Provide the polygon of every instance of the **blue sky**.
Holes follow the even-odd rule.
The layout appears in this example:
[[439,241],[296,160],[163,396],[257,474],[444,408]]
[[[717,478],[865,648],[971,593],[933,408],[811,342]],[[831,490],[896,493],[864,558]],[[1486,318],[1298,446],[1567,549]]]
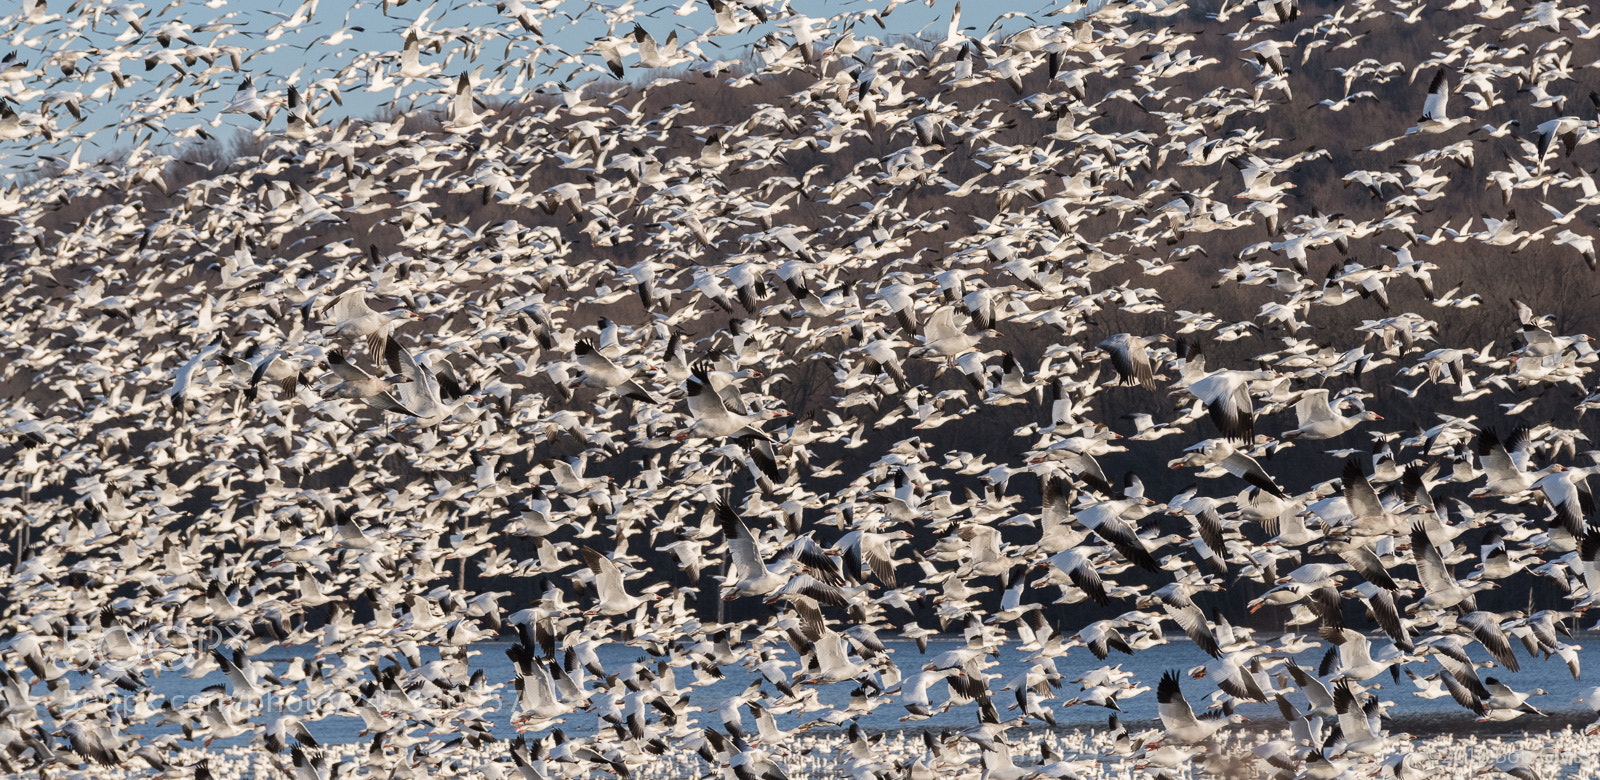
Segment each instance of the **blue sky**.
[[[626,37],[636,22],[661,41],[676,30],[681,44],[695,41],[704,60],[747,62],[759,37],[782,29],[778,15],[739,34],[701,38],[717,25],[707,0],[604,3],[501,0],[501,4],[452,0],[398,4],[237,0],[179,0],[169,3],[82,0],[75,12],[62,0],[51,0],[43,13],[22,11],[0,18],[0,33],[16,56],[0,87],[30,130],[48,113],[56,138],[42,143],[37,132],[18,140],[0,140],[5,178],[38,169],[45,154],[68,160],[81,143],[83,163],[140,146],[171,155],[208,135],[226,142],[240,132],[260,132],[263,122],[242,113],[227,112],[248,77],[265,105],[278,104],[268,130],[282,132],[285,122],[281,103],[292,85],[321,110],[320,124],[335,124],[347,116],[366,118],[386,109],[444,105],[462,71],[471,72],[483,93],[501,101],[563,79],[573,83],[596,78],[605,65],[593,42],[607,36]],[[830,40],[852,27],[857,38],[905,35],[943,39],[956,2],[791,2],[794,11],[819,19],[835,19],[826,36]],[[967,3],[960,24],[981,37],[999,15],[1014,13],[1000,24],[998,36],[1032,24],[1022,12],[1044,23],[1053,3],[1027,2]],[[425,48],[418,61],[427,77],[402,79],[399,54],[413,31]],[[636,67],[638,54],[626,54],[629,79],[652,78],[662,73]],[[539,27],[540,36],[527,32],[517,19],[519,5]],[[75,124],[68,102],[77,104],[85,118]],[[870,18],[890,8],[883,29]],[[343,105],[332,102],[334,87]]]

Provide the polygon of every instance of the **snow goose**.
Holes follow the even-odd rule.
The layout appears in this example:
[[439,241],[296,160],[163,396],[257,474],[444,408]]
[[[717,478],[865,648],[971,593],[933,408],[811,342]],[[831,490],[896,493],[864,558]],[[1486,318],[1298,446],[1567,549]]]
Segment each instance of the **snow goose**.
[[[1187,456],[1169,461],[1169,467],[1174,469],[1186,466],[1206,467],[1219,466],[1228,473],[1243,479],[1252,486],[1279,500],[1287,500],[1288,496],[1276,483],[1255,458],[1239,450],[1233,442],[1223,438],[1205,440],[1186,449]],[[1201,476],[1209,476],[1203,472]]]
[[1484,772],[1494,771],[1503,773],[1511,776],[1517,780],[1543,780],[1543,776],[1534,768],[1537,761],[1536,755],[1532,752],[1524,750],[1516,750],[1508,753],[1494,760],[1490,765],[1483,767]]
[[1588,266],[1593,271],[1600,267],[1600,261],[1597,257],[1594,237],[1573,232],[1569,229],[1564,229],[1554,237],[1552,244],[1558,246],[1569,246],[1578,252]]
[[956,669],[922,670],[902,680],[897,688],[891,688],[888,693],[899,692],[902,704],[909,714],[900,718],[902,722],[928,719],[934,714],[935,708],[929,697],[929,687],[959,672]]
[[1241,719],[1238,715],[1208,713],[1197,717],[1181,691],[1179,672],[1169,670],[1163,676],[1157,688],[1158,716],[1165,731],[1167,740],[1180,745],[1195,745],[1207,742],[1222,728]]
[[1522,714],[1543,715],[1543,713],[1528,702],[1529,697],[1547,694],[1544,689],[1535,689],[1529,693],[1517,692],[1493,676],[1483,679],[1484,686],[1490,695],[1482,701],[1487,712],[1484,717],[1491,720],[1510,720]]
[[103,766],[116,766],[121,764],[123,760],[119,751],[120,741],[108,726],[95,723],[85,723],[74,720],[62,724],[59,733],[67,739],[73,751],[88,761],[92,761]]
[[932,314],[922,328],[922,332],[918,337],[923,344],[911,350],[910,355],[914,357],[929,357],[950,360],[975,349],[984,336],[999,337],[999,332],[992,330],[986,330],[976,334],[969,333],[956,321],[954,307],[941,307]]
[[1221,658],[1222,652],[1217,637],[1203,610],[1193,601],[1192,593],[1204,590],[1222,590],[1221,585],[1205,580],[1197,572],[1191,572],[1186,578],[1175,581],[1144,596],[1139,597],[1136,603],[1141,610],[1157,605],[1161,606],[1167,618],[1173,621],[1204,652],[1214,658]]
[[982,777],[997,780],[1021,780],[1041,776],[1042,772],[1035,767],[1022,768],[1015,764],[1009,747],[1003,742],[996,741],[992,748],[985,748],[980,754],[980,762],[983,769]]
[[1384,644],[1376,655],[1370,639],[1364,634],[1341,626],[1323,625],[1318,634],[1327,641],[1337,646],[1338,666],[1331,672],[1334,680],[1366,681],[1391,670],[1395,666],[1412,659],[1402,653],[1392,644]]
[[393,385],[392,394],[401,410],[413,417],[413,425],[426,428],[438,424],[452,418],[465,403],[463,388],[448,370],[436,372],[428,365],[419,361],[394,338],[390,338],[385,345],[385,358],[392,370],[407,381]]
[[[1259,646],[1250,646],[1228,652],[1190,671],[1192,677],[1211,680],[1224,693],[1238,701],[1268,702],[1273,694],[1271,683],[1263,672],[1263,666],[1256,656],[1267,650]],[[1219,634],[1227,634],[1225,621],[1218,624]],[[1235,647],[1241,643],[1229,643]]]
[[254,402],[261,382],[265,381],[279,388],[285,398],[293,398],[305,368],[303,364],[283,350],[279,349],[268,352],[264,355],[256,354],[260,345],[253,345],[244,358],[254,366],[245,395],[246,402]]
[[[1478,641],[1500,665],[1513,672],[1520,671],[1520,665],[1514,654],[1509,637],[1501,625],[1503,619],[1501,615],[1492,612],[1477,610],[1458,616],[1446,614],[1441,617],[1438,628],[1442,632],[1458,633],[1470,636]],[[1519,618],[1522,613],[1512,613]]]
[[1374,731],[1365,710],[1357,701],[1349,681],[1341,681],[1335,688],[1334,701],[1343,740],[1341,755],[1374,756],[1379,755],[1390,749],[1389,738]]
[[[416,29],[414,28],[408,31],[399,59],[399,66],[396,74],[402,79],[404,84],[409,84],[413,81],[430,79],[443,69],[438,63],[421,63],[423,44]],[[429,48],[438,48],[438,42],[429,40]]]
[[1357,459],[1347,459],[1341,478],[1341,491],[1350,512],[1349,536],[1356,539],[1387,536],[1396,532],[1406,524],[1403,515],[1393,512],[1383,504]]
[[327,312],[336,335],[342,338],[365,341],[374,360],[381,360],[385,353],[385,344],[394,323],[402,319],[419,319],[415,313],[402,309],[396,309],[381,313],[372,309],[368,303],[365,292],[360,289],[352,289],[343,294],[330,305]]
[[812,654],[815,665],[815,672],[800,680],[797,684],[825,685],[862,678],[871,671],[863,659],[850,653],[851,646],[844,635],[830,628],[823,627],[818,638],[809,645],[807,654]]
[[[272,111],[281,101],[266,98],[260,95],[250,76],[246,76],[236,89],[234,94],[222,110],[223,113],[235,113],[247,115],[263,123],[270,120]],[[0,133],[0,138],[21,137]]]
[[1499,587],[1493,580],[1480,579],[1464,584],[1455,579],[1421,523],[1414,523],[1411,530],[1411,548],[1419,579],[1425,591],[1423,598],[1407,606],[1407,612],[1416,612],[1448,609],[1460,605],[1468,611],[1476,610],[1475,592]]
[[1041,537],[1034,547],[1039,551],[1049,555],[1076,548],[1089,534],[1072,521],[1071,503],[1074,495],[1070,486],[1060,474],[1039,474],[1041,505],[1039,522]]
[[717,439],[750,437],[758,439],[770,439],[759,427],[763,420],[786,416],[787,412],[782,409],[745,414],[746,407],[736,386],[730,384],[719,391],[714,385],[709,366],[703,362],[697,362],[691,369],[691,376],[687,384],[687,404],[693,420],[688,429],[678,434],[677,438],[681,441],[694,436]]
[[714,508],[730,551],[729,572],[722,582],[721,598],[726,601],[742,597],[759,596],[764,597],[780,589],[792,580],[793,560],[785,558],[776,568],[768,566],[759,552],[756,539],[737,512],[724,501],[717,501]]
[[1472,491],[1470,497],[1514,497],[1528,491],[1544,473],[1532,474],[1528,472],[1531,442],[1528,427],[1518,426],[1502,441],[1493,429],[1485,429],[1478,437],[1476,451],[1487,481],[1484,487]]
[[615,616],[630,613],[649,603],[650,600],[626,593],[622,572],[615,562],[592,548],[585,546],[580,549],[583,559],[593,576],[596,604],[584,614],[591,615]]
[[1148,390],[1154,390],[1156,377],[1152,368],[1149,349],[1152,344],[1162,341],[1169,341],[1170,337],[1164,334],[1152,337],[1137,337],[1127,333],[1119,333],[1102,340],[1097,346],[1108,355],[1118,375],[1124,384],[1137,384]]
[[289,748],[291,738],[297,743],[312,748],[318,747],[318,743],[299,717],[285,712],[272,715],[268,718],[263,737],[268,750],[278,754]]
[[222,699],[214,699],[204,709],[202,716],[205,726],[205,743],[208,747],[212,741],[220,739],[230,739],[251,733],[252,728],[248,721],[243,723],[235,722],[229,715],[235,710],[230,707],[225,710]]
[[1123,415],[1123,419],[1131,420],[1135,427],[1135,434],[1128,438],[1132,441],[1153,441],[1167,436],[1179,434],[1184,432],[1182,427],[1173,423],[1157,423],[1151,414],[1141,412]]
[[291,766],[294,780],[331,780],[343,765],[331,767],[328,755],[325,751],[303,745],[297,744],[291,747]]
[[[1600,687],[1591,687],[1584,691],[1577,701],[1586,706],[1590,711],[1600,714]],[[1596,721],[1585,728],[1584,734],[1591,736],[1600,732],[1600,721]]]
[[1131,522],[1149,513],[1150,500],[1141,497],[1098,501],[1078,509],[1077,517],[1078,522],[1111,545],[1130,562],[1148,571],[1160,571],[1160,567],[1147,548]]
[[651,69],[671,68],[692,61],[692,57],[680,48],[676,29],[672,31],[664,42],[659,42],[647,31],[641,25],[635,24],[632,34],[639,54],[639,67]]
[[572,383],[600,389],[609,389],[624,397],[632,398],[654,404],[657,400],[633,376],[632,372],[619,366],[587,340],[579,340],[574,347],[574,354],[583,375]]
[[[541,730],[563,721],[564,716],[572,712],[574,707],[560,698],[551,668],[559,669],[554,661],[541,661],[530,654],[517,660],[518,670],[513,678],[517,695],[515,709],[511,717],[511,722],[519,732],[531,730]],[[520,645],[515,645],[507,650],[509,654]]]
[[[1485,580],[1501,580],[1527,568],[1526,562],[1520,550],[1514,558],[1505,538],[1505,530],[1499,525],[1495,524],[1490,526],[1480,542],[1479,547],[1480,564],[1477,574],[1478,578]],[[1579,540],[1587,537],[1580,529]]]
[[1107,658],[1110,650],[1114,649],[1125,654],[1132,655],[1135,651],[1119,629],[1132,627],[1132,623],[1126,620],[1116,619],[1097,621],[1086,626],[1071,638],[1071,643],[1088,648],[1096,658],[1103,661]]
[[1560,524],[1575,537],[1583,537],[1588,516],[1595,512],[1595,502],[1586,480],[1593,468],[1567,468],[1556,464],[1551,471],[1533,483],[1532,487],[1539,489],[1553,508]]
[[1220,576],[1227,576],[1227,565],[1225,559],[1228,553],[1224,536],[1225,527],[1223,518],[1218,510],[1219,502],[1208,497],[1198,496],[1198,485],[1192,485],[1182,493],[1167,501],[1169,510],[1188,517],[1195,531],[1186,543]]
[[1070,583],[1080,589],[1098,605],[1107,606],[1109,602],[1104,583],[1091,558],[1079,549],[1067,549],[1038,564],[1051,566],[1065,575]]
[[1254,406],[1250,390],[1250,382],[1275,379],[1278,374],[1268,371],[1243,371],[1221,370],[1207,375],[1180,389],[1204,403],[1212,420],[1225,438],[1239,442],[1252,442],[1255,436],[1254,421]]
[[1447,105],[1449,90],[1445,70],[1441,68],[1436,71],[1430,83],[1422,112],[1417,124],[1408,130],[1406,134],[1436,134],[1445,132],[1462,124],[1472,121],[1470,115],[1452,119],[1448,118]]
[[1342,435],[1364,421],[1383,420],[1378,413],[1364,409],[1349,417],[1339,414],[1329,402],[1329,390],[1320,388],[1304,392],[1295,406],[1298,427],[1283,434],[1284,439],[1304,438],[1310,440],[1330,439]]
[[1088,435],[1068,437],[1052,443],[1041,450],[1036,448],[1028,453],[1030,463],[1036,466],[1047,463],[1061,465],[1073,476],[1082,480],[1088,487],[1105,495],[1117,495],[1122,494],[1110,482],[1095,456],[1126,449],[1110,443],[1121,436],[1108,428],[1100,428],[1097,423],[1094,429]]
[[[483,128],[485,115],[478,110],[482,103],[473,93],[473,86],[470,74],[464,70],[458,78],[455,93],[450,102],[448,116],[442,127],[451,133],[464,134]],[[487,189],[484,197],[488,196]]]
[[1025,401],[1028,394],[1033,394],[1036,399],[1042,399],[1045,382],[1037,377],[1030,377],[1015,357],[1009,352],[1002,352],[1000,365],[987,367],[986,372],[993,381],[983,402],[985,406],[995,407],[1009,405]]
[[[899,529],[883,532],[871,531],[858,528],[847,533],[825,552],[831,555],[836,554],[840,556],[839,570],[851,579],[858,582],[864,581],[865,574],[869,573],[890,589],[897,587],[895,571],[900,562],[893,555],[896,546],[911,539],[910,533]],[[833,568],[830,557],[821,562],[829,565],[830,572]]]
[[1593,338],[1583,334],[1567,336],[1557,336],[1544,327],[1533,323],[1525,323],[1519,334],[1525,343],[1523,347],[1514,353],[1518,359],[1527,358],[1552,358],[1562,354],[1569,349],[1580,350],[1580,356]]

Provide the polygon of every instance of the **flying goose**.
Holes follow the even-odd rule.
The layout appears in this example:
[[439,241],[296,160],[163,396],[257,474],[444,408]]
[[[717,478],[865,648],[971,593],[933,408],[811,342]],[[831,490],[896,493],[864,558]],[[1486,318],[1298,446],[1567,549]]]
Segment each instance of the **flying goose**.
[[406,380],[392,386],[391,393],[401,410],[412,417],[418,427],[428,427],[444,421],[455,415],[465,402],[465,391],[448,370],[434,371],[430,366],[420,362],[393,337],[385,343],[385,359],[397,376]]
[[1225,438],[1205,440],[1186,449],[1187,455],[1169,462],[1169,467],[1174,469],[1186,466],[1219,466],[1228,473],[1243,479],[1253,487],[1280,500],[1288,499],[1287,495],[1255,458],[1245,452],[1241,452],[1233,442]]
[[1449,87],[1444,68],[1440,68],[1435,73],[1429,85],[1421,116],[1416,125],[1407,130],[1407,135],[1419,133],[1426,134],[1436,134],[1445,132],[1462,124],[1473,121],[1467,116],[1452,119],[1447,116],[1447,104],[1449,93]]
[[121,742],[108,726],[97,723],[84,723],[76,721],[69,721],[61,725],[59,733],[67,738],[72,750],[85,759],[106,766],[116,766],[122,764],[123,758],[120,752]]
[[[745,597],[766,597],[790,583],[797,561],[786,555],[776,567],[768,566],[760,552],[756,539],[737,512],[724,501],[717,501],[714,508],[730,551],[729,574],[722,580],[721,597],[725,601]],[[828,603],[836,603],[842,606],[842,599],[835,596],[827,599]]]
[[575,344],[573,352],[583,375],[572,384],[611,390],[622,396],[654,404],[657,399],[634,378],[632,372],[619,366],[587,340],[580,340]]
[[1502,441],[1492,428],[1479,433],[1476,450],[1482,468],[1487,480],[1485,486],[1472,492],[1472,497],[1497,496],[1504,497],[1520,495],[1530,489],[1545,472],[1533,473],[1528,472],[1531,442],[1528,427],[1518,425]]
[[1511,776],[1517,780],[1543,780],[1543,776],[1534,768],[1537,761],[1535,754],[1525,750],[1514,750],[1494,759],[1492,763],[1482,768],[1484,772],[1493,771],[1503,773]]
[[1341,491],[1350,512],[1349,536],[1357,539],[1386,536],[1405,526],[1404,515],[1390,510],[1379,497],[1357,459],[1347,459],[1341,478]]
[[650,602],[650,600],[626,593],[622,572],[615,562],[592,548],[585,546],[580,551],[587,567],[593,575],[595,591],[595,605],[584,614],[593,615],[615,616],[631,613]]
[[381,360],[385,353],[385,345],[394,323],[402,319],[420,319],[415,313],[405,309],[394,309],[387,312],[377,312],[368,305],[365,290],[351,289],[334,300],[326,309],[336,336],[348,339],[365,341],[373,361]]
[[1375,412],[1363,409],[1356,414],[1348,417],[1338,413],[1329,402],[1328,389],[1315,389],[1304,392],[1295,406],[1298,427],[1283,434],[1284,439],[1304,438],[1310,440],[1319,440],[1337,437],[1352,429],[1362,421],[1382,421],[1382,416]]
[[1149,347],[1155,342],[1171,340],[1166,334],[1145,338],[1137,337],[1127,333],[1119,333],[1100,341],[1097,347],[1105,351],[1123,382],[1129,384],[1137,384],[1148,390],[1155,390],[1155,375],[1150,362]]
[[1208,713],[1197,717],[1181,691],[1178,672],[1169,670],[1162,677],[1157,689],[1158,715],[1168,740],[1179,745],[1196,745],[1210,741],[1218,730],[1241,719],[1238,715]]
[[1595,512],[1595,502],[1586,480],[1593,468],[1567,468],[1556,464],[1553,470],[1535,481],[1531,487],[1539,489],[1555,511],[1558,520],[1573,537],[1584,536],[1587,518]]
[[1221,370],[1209,374],[1181,388],[1204,404],[1209,415],[1224,438],[1237,442],[1252,442],[1255,436],[1254,419],[1254,405],[1250,389],[1250,382],[1274,379],[1277,374],[1267,371],[1243,371]]
[[761,421],[788,415],[783,409],[764,410],[755,414],[745,413],[746,407],[736,386],[729,384],[720,389],[714,386],[709,367],[703,363],[696,363],[691,369],[691,376],[687,384],[687,403],[693,420],[688,429],[676,435],[680,441],[695,436],[715,439],[744,437],[771,440],[760,428]]
[[1342,740],[1340,755],[1372,756],[1380,755],[1389,749],[1389,739],[1384,735],[1375,731],[1365,709],[1358,701],[1348,680],[1342,680],[1334,689],[1334,699]]

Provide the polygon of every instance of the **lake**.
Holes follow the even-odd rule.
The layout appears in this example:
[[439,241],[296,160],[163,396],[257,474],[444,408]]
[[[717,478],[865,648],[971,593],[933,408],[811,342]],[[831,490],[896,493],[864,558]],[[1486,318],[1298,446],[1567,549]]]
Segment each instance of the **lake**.
[[[1101,666],[1118,666],[1134,674],[1133,683],[1153,687],[1167,669],[1183,672],[1183,691],[1196,710],[1209,705],[1217,686],[1205,679],[1191,679],[1188,672],[1209,660],[1197,647],[1180,636],[1131,656],[1114,652],[1104,663],[1080,647],[1057,659],[1057,670],[1068,680]],[[1561,659],[1529,658],[1518,648],[1521,672],[1511,673],[1495,668],[1480,670],[1480,677],[1496,676],[1519,692],[1540,688],[1550,692],[1531,701],[1552,718],[1528,715],[1507,724],[1485,724],[1501,731],[1539,731],[1568,722],[1587,723],[1592,717],[1577,700],[1586,683],[1574,680]],[[1382,686],[1381,699],[1392,704],[1389,713],[1396,728],[1424,732],[1444,727],[1472,727],[1473,715],[1448,697],[1430,700],[1413,695],[1416,688],[1403,673],[1397,684],[1387,674],[1367,682],[1367,686]],[[514,668],[506,653],[509,641],[473,644],[469,667],[484,672],[489,683],[503,685],[486,715],[497,738],[513,738],[518,733],[511,722],[515,707]],[[969,703],[909,724],[900,719],[908,713],[892,693],[877,708],[855,719],[865,729],[876,732],[908,728],[961,729],[977,723],[977,706]],[[727,666],[722,680],[691,689],[691,723],[722,727],[717,710],[727,698],[744,692],[757,676],[740,666]],[[1003,719],[1019,718],[1012,692],[1000,688],[1027,671],[1027,657],[1014,643],[1002,647],[987,671],[994,699]],[[1079,692],[1078,686],[1067,684],[1046,702],[1061,729],[1103,729],[1111,710],[1093,705],[1062,706]],[[909,677],[936,655],[965,645],[959,637],[930,639],[925,655],[909,640],[889,640],[884,643],[894,663]],[[149,680],[151,694],[180,702],[226,682],[220,670],[195,679],[173,672]],[[320,743],[337,744],[360,741],[363,722],[353,715],[327,717],[307,725]],[[626,673],[633,663],[655,665],[655,659],[636,648],[615,644],[598,648],[601,664],[608,673]],[[1156,718],[1156,700],[1153,690],[1119,698],[1120,718],[1131,727]],[[818,686],[818,700],[829,709],[841,709],[849,703],[853,682]],[[566,716],[560,728],[571,737],[596,733],[598,716],[578,710]],[[1281,722],[1276,704],[1243,703],[1237,711],[1258,722]],[[314,657],[314,647],[282,648],[256,660],[271,660],[275,671],[282,671],[293,656]],[[779,729],[794,729],[824,713],[783,714],[776,717]],[[1600,642],[1589,641],[1580,653],[1583,666],[1600,669]],[[133,732],[148,737],[179,731],[176,726],[157,727],[148,723],[134,727]],[[1297,655],[1297,661],[1313,673],[1325,649],[1320,648]],[[686,667],[673,670],[678,688],[689,689],[695,680],[692,671]],[[937,705],[947,697],[944,684],[930,689],[930,699]],[[1410,665],[1420,676],[1433,672],[1438,666],[1430,662]],[[249,736],[215,742],[222,747],[249,743]],[[742,712],[745,728],[754,733],[755,723],[747,708]],[[1304,696],[1291,691],[1289,700],[1304,709]],[[438,659],[436,651],[424,650],[423,663]],[[1044,724],[1033,719],[1017,725],[1036,729]],[[780,645],[782,658],[795,660],[787,645]],[[1475,646],[1475,658],[1486,661],[1488,656]],[[773,698],[779,694],[768,684],[764,688]],[[1257,636],[1259,641],[1275,645],[1277,641]],[[294,690],[304,693],[303,682]]]

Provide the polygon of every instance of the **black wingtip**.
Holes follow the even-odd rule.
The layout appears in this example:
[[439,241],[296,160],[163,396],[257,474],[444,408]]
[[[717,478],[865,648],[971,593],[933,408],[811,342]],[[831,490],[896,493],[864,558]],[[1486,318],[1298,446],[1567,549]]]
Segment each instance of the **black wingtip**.
[[1157,696],[1158,702],[1163,704],[1172,702],[1182,698],[1179,673],[1175,670],[1169,670],[1164,672],[1157,689]]

